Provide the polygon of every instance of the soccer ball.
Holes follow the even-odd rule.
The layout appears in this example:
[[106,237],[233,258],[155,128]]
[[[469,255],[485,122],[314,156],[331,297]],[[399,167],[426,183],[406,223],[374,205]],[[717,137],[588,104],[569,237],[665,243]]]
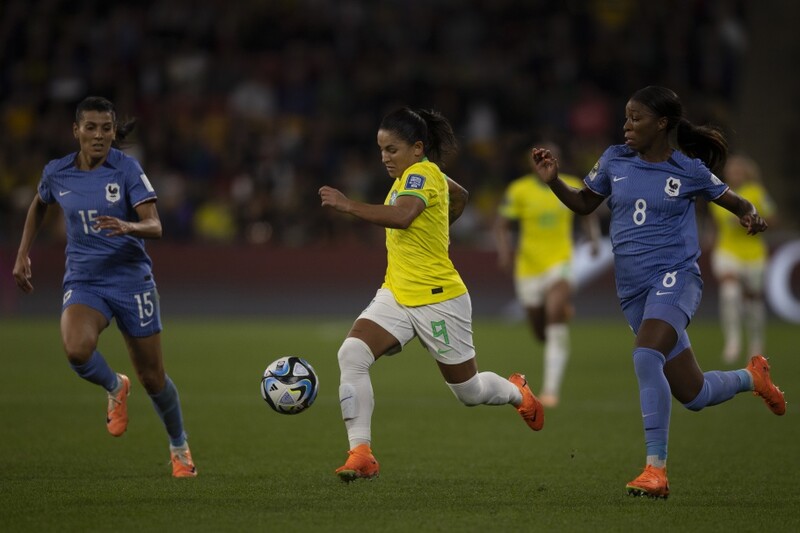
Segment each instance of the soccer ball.
[[297,414],[311,406],[315,400],[318,392],[319,382],[313,367],[304,359],[296,356],[284,356],[271,363],[264,372],[260,387],[262,396],[269,406],[278,413],[285,414]]

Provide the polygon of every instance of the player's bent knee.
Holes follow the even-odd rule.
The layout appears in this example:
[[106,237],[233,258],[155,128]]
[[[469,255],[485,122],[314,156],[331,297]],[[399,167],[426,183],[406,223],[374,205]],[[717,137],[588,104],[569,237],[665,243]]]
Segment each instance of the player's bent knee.
[[337,354],[339,365],[342,371],[350,370],[366,372],[375,360],[375,359],[370,349],[365,342],[360,339],[353,337],[348,337],[343,342]]
[[78,366],[85,364],[90,360],[95,350],[95,346],[87,343],[64,343],[64,350],[68,360],[71,365]]
[[166,385],[165,375],[162,373],[146,371],[137,373],[139,380],[146,392],[150,395],[157,394],[163,391]]
[[480,377],[477,374],[465,382],[457,384],[446,383],[458,400],[462,402],[466,407],[471,407],[483,404],[484,400],[483,387]]
[[705,381],[702,387],[694,399],[689,402],[686,402],[682,404],[685,408],[691,411],[697,412],[701,410],[708,405],[710,396],[710,388],[708,382],[709,381]]

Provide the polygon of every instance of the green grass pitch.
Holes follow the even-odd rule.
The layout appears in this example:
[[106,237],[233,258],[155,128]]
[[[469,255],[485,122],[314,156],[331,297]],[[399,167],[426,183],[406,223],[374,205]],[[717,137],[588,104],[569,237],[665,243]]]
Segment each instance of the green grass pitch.
[[[382,467],[379,479],[343,484],[332,473],[346,458],[347,442],[339,411],[336,351],[350,324],[342,320],[167,320],[163,338],[167,370],[180,389],[186,426],[199,472],[198,479],[171,479],[166,435],[144,391],[135,379],[120,336],[113,325],[101,338],[101,349],[114,368],[130,374],[133,382],[128,432],[118,440],[105,433],[105,393],[77,378],[68,367],[60,345],[57,320],[4,320],[0,325],[0,422],[0,525],[4,531],[442,531],[800,531],[800,402],[800,327],[770,323],[768,341],[774,379],[786,391],[790,406],[784,418],[772,415],[760,399],[744,393],[725,404],[692,414],[673,401],[669,471],[672,494],[667,502],[627,497],[623,486],[643,467],[644,445],[631,354],[632,336],[621,319],[604,322],[578,321],[572,327],[573,354],[567,370],[561,406],[547,412],[544,431],[532,433],[510,406],[465,408],[451,395],[431,360],[416,341],[399,355],[379,360],[371,370],[377,402],[373,422],[373,449]],[[474,325],[479,367],[506,376],[516,371],[527,373],[536,391],[541,379],[541,353],[523,324],[479,319]],[[271,411],[258,394],[261,372],[272,359],[286,354],[302,355],[314,365],[322,383],[318,399],[309,412],[285,417]],[[698,322],[689,329],[702,368],[719,368],[720,336],[715,322]]]

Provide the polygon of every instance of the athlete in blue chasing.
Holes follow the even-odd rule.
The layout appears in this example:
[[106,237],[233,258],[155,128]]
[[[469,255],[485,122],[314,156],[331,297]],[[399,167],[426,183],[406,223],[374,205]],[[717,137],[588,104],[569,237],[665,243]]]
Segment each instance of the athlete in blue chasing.
[[164,370],[160,334],[162,328],[157,290],[151,269],[152,263],[144,248],[144,238],[161,238],[162,228],[156,207],[156,194],[137,160],[116,148],[135,125],[134,121],[118,122],[114,105],[103,97],[88,97],[77,105],[73,134],[79,145],[79,151],[47,164],[28,212],[13,272],[16,284],[25,294],[33,291],[30,251],[49,207],[56,202],[61,206],[66,224],[66,267],[61,319],[62,343],[71,367],[80,377],[105,389],[108,393],[107,430],[114,436],[122,436],[128,425],[127,400],[131,386],[128,376],[114,372],[97,349],[99,335],[114,317],[124,339],[139,380],[147,392],[169,435],[172,468],[174,477],[195,477],[197,472],[186,440],[178,391]]
[[[622,310],[635,335],[633,361],[639,387],[646,445],[646,466],[642,474],[626,485],[631,495],[665,498],[669,495],[666,465],[671,402],[670,394],[693,412],[724,402],[741,392],[752,391],[763,398],[770,410],[777,415],[784,415],[786,407],[783,393],[772,383],[769,364],[762,355],[754,355],[744,370],[702,372],[693,353],[686,329],[700,302],[702,286],[697,260],[700,254],[695,216],[695,198],[701,196],[733,212],[751,235],[764,231],[767,225],[751,203],[733,192],[709,170],[721,167],[727,154],[727,141],[719,131],[711,127],[695,125],[683,116],[682,104],[674,91],[662,87],[650,86],[633,93],[625,107],[624,144],[609,147],[585,179],[582,189],[570,187],[558,177],[558,162],[548,150],[536,147],[531,151],[532,162],[539,176],[565,205],[579,214],[591,214],[606,198],[611,212],[610,229],[614,255],[616,284]],[[672,147],[670,139],[674,133],[677,149]]]

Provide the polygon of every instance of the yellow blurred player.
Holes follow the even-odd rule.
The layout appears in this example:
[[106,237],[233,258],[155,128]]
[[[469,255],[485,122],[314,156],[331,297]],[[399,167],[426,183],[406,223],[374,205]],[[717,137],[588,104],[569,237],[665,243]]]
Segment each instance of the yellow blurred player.
[[[716,241],[711,260],[713,273],[719,284],[719,298],[720,318],[724,339],[723,360],[732,365],[740,359],[742,347],[742,321],[747,326],[748,356],[761,354],[764,348],[764,336],[766,312],[763,296],[763,276],[768,254],[768,249],[761,235],[748,235],[746,229],[740,225],[737,217],[714,203],[710,203],[710,210],[716,231]],[[748,199],[771,227],[774,223],[774,203],[761,183],[759,167],[752,159],[739,155],[729,157],[723,172],[724,180],[734,192]]]
[[[516,294],[525,311],[534,336],[544,344],[544,374],[539,399],[545,407],[555,407],[558,403],[563,375],[569,356],[569,338],[568,323],[574,313],[572,304],[573,278],[571,267],[573,248],[573,229],[574,213],[560,202],[533,172],[514,180],[508,187],[494,227],[499,266],[503,270],[509,272],[513,269]],[[599,249],[599,226],[596,216],[590,215],[582,219],[591,242],[593,256]],[[577,177],[561,174],[561,179],[578,189],[583,184]],[[518,244],[514,247],[513,230],[518,225]],[[551,144],[546,147],[557,154],[557,147]]]

